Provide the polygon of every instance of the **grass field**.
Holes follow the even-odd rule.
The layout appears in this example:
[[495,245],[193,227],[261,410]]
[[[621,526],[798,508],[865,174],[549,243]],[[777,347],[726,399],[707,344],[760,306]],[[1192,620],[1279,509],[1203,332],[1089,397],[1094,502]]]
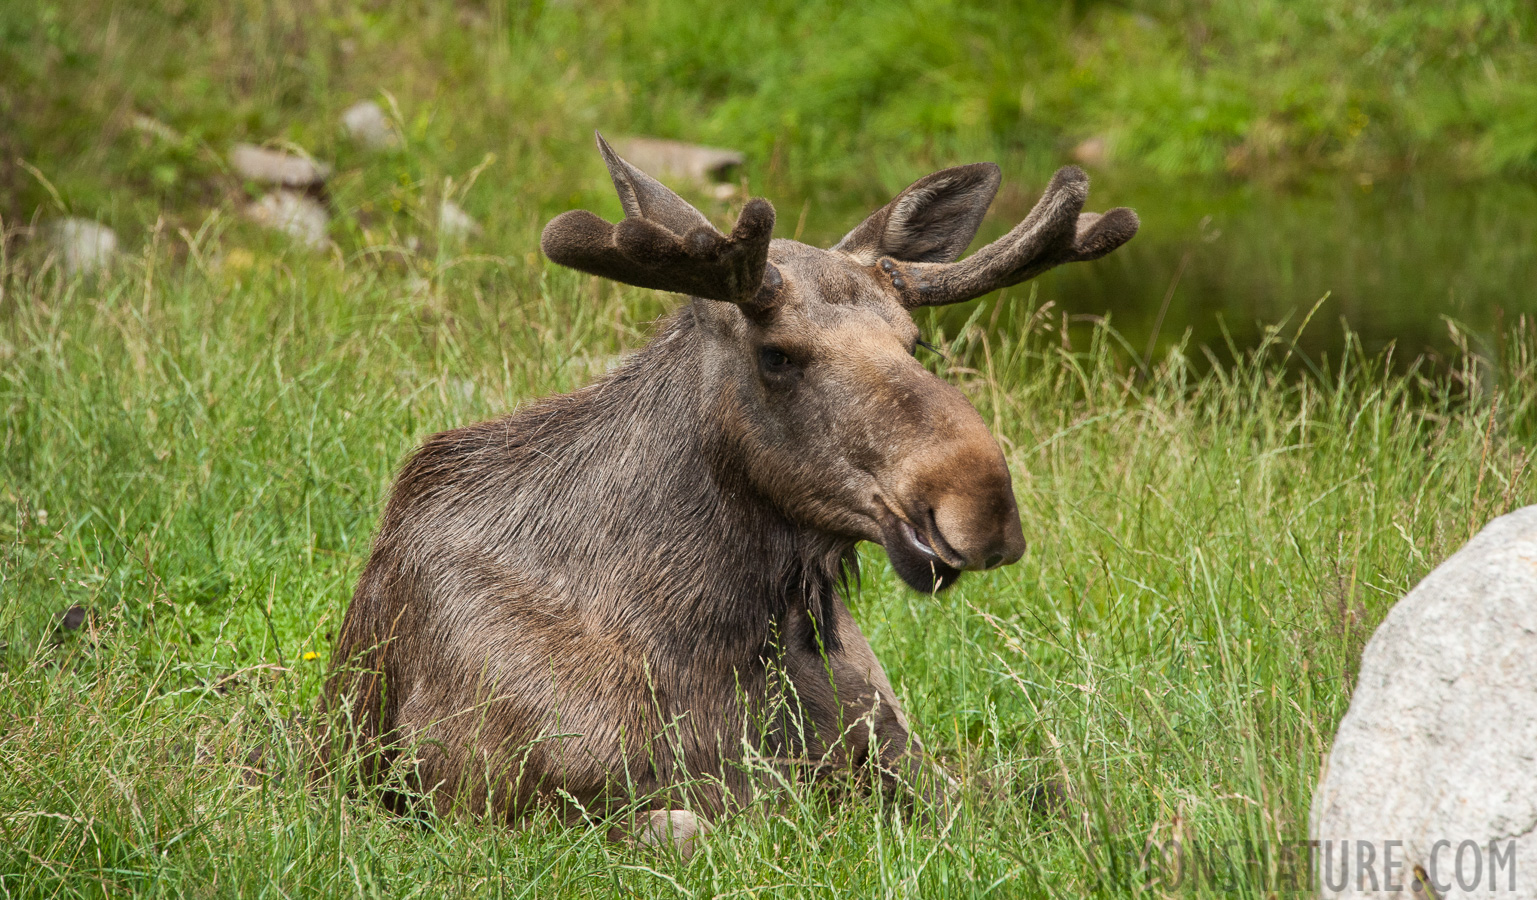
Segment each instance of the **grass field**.
[[[8,510],[0,525],[0,896],[601,896],[620,891],[649,896],[1136,896],[1156,874],[1102,848],[1179,838],[1196,845],[1304,839],[1310,790],[1348,696],[1361,645],[1389,605],[1490,517],[1537,499],[1528,453],[1537,432],[1537,337],[1529,320],[1509,324],[1502,358],[1389,376],[1381,359],[1348,357],[1296,375],[1287,350],[1296,322],[1243,364],[1195,375],[1179,349],[1146,371],[1126,363],[1107,327],[1087,346],[1064,346],[1057,317],[1018,288],[980,313],[1011,326],[942,336],[951,358],[940,370],[965,388],[1007,448],[1031,550],[1017,566],[970,578],[937,599],[903,589],[874,549],[854,610],[929,744],[971,785],[963,818],[913,828],[874,797],[840,802],[814,792],[765,804],[763,814],[727,821],[689,863],[604,842],[600,830],[501,830],[466,821],[406,824],[331,789],[311,793],[301,778],[310,713],[335,630],[397,464],[426,433],[504,412],[535,395],[571,388],[643,338],[664,299],[562,271],[469,257],[413,259],[275,254],[254,265],[214,253],[221,234],[163,238],[103,279],[72,280],[9,266],[0,329],[0,493]],[[1064,813],[1040,812],[1030,789],[1053,778],[1068,787]],[[59,615],[77,603],[90,611],[79,630],[60,630]],[[1264,896],[1260,869],[1240,872],[1239,895]]]

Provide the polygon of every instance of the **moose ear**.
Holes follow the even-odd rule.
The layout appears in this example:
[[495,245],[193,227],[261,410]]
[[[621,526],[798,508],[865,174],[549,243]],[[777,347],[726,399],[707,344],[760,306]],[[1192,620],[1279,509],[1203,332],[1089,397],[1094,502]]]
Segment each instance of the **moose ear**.
[[883,256],[908,262],[950,263],[957,259],[973,239],[1000,185],[1002,173],[996,164],[978,163],[943,170],[920,179],[846,235],[833,249],[851,255],[870,266]]
[[697,227],[713,228],[706,217],[681,197],[619,156],[601,135],[597,134],[596,139],[627,218],[645,219],[660,225],[679,236],[685,235]]
[[772,205],[757,197],[746,202],[729,236],[718,232],[703,215],[663,185],[619,157],[599,135],[597,139],[626,215],[616,226],[585,210],[571,210],[548,222],[541,236],[541,249],[555,263],[631,285],[688,294],[695,297],[735,303],[754,313],[765,313],[777,303],[778,273],[766,262],[776,217]]

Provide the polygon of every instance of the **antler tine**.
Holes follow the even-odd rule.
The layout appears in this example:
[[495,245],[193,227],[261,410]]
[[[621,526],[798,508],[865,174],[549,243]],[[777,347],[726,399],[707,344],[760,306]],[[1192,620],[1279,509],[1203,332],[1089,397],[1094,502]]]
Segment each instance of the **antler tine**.
[[752,306],[759,302],[775,218],[773,206],[759,197],[747,202],[729,236],[723,235],[685,201],[617,156],[599,135],[598,141],[627,215],[616,226],[585,210],[567,211],[549,222],[541,235],[541,250],[554,262],[592,274],[641,287]]
[[909,308],[957,303],[979,297],[997,289],[1021,283],[1063,263],[1092,260],[1108,254],[1134,236],[1140,223],[1134,211],[1118,207],[1102,214],[1080,212],[1088,194],[1088,177],[1080,168],[1069,166],[1059,169],[1029,215],[1008,234],[957,263],[899,263],[888,258],[881,261]]

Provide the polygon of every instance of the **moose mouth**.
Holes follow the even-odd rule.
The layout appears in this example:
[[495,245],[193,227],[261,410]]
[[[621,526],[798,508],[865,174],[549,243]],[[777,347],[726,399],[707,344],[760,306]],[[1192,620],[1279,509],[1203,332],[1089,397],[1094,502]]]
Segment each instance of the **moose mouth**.
[[935,529],[931,529],[932,538],[926,536],[913,526],[889,511],[881,519],[882,543],[892,567],[906,584],[921,593],[934,593],[952,586],[959,578],[961,570],[947,563],[935,548],[934,541],[942,541]]

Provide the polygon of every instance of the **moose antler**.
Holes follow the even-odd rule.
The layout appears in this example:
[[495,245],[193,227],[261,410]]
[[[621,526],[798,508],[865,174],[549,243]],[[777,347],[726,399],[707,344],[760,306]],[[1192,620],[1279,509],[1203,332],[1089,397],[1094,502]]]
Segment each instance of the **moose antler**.
[[1088,191],[1088,176],[1074,165],[1059,169],[1027,218],[1008,233],[960,262],[900,262],[888,256],[879,260],[879,265],[888,274],[908,308],[965,302],[1000,288],[1018,284],[1062,263],[1098,259],[1131,239],[1139,228],[1138,216],[1128,208],[1115,208],[1103,214],[1081,213]]
[[559,264],[630,285],[753,306],[763,285],[775,215],[771,203],[758,197],[747,202],[729,236],[721,234],[704,216],[668,188],[619,157],[599,133],[596,138],[627,216],[616,226],[585,210],[568,211],[552,220],[542,232],[541,247],[547,257]]

